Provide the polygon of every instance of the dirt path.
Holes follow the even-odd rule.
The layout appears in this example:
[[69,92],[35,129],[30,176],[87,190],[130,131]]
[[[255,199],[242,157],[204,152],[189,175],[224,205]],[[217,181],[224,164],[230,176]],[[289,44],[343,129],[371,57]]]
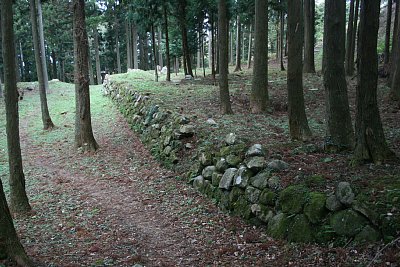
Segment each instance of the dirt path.
[[[173,173],[161,167],[151,156],[121,116],[115,109],[111,109],[106,118],[94,118],[94,127],[100,150],[92,155],[79,153],[73,148],[72,137],[47,143],[35,143],[26,131],[34,112],[29,116],[21,119],[22,142],[25,149],[25,170],[27,177],[36,177],[28,183],[29,193],[34,212],[29,218],[18,218],[17,227],[23,243],[29,255],[42,266],[133,266],[138,263],[144,266],[336,266],[367,260],[364,255],[356,251],[352,253],[341,249],[327,249],[315,246],[293,245],[271,239],[265,235],[265,229],[245,224],[242,220],[222,213],[211,201],[204,198]],[[71,126],[63,126],[55,131],[62,131]]]

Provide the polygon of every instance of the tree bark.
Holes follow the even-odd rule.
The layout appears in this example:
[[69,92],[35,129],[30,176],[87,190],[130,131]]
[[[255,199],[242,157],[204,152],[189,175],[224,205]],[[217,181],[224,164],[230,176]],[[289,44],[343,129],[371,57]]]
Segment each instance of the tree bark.
[[166,64],[167,68],[166,81],[170,81],[172,79],[170,78],[171,70],[170,53],[169,40],[168,21],[167,8],[166,4],[163,4],[164,22],[164,26],[166,42]]
[[234,71],[235,72],[243,70],[241,68],[241,24],[240,17],[238,14],[237,19],[237,23],[236,40],[236,65]]
[[37,0],[30,0],[30,14],[31,18],[32,32],[34,48],[35,59],[37,72],[37,76],[39,84],[39,91],[41,106],[41,113],[42,117],[43,129],[46,130],[53,129],[54,125],[51,119],[48,108],[46,90],[46,74],[45,76],[46,68],[44,67],[46,63],[44,59],[44,54],[42,54],[43,50],[41,48],[41,44],[39,31],[38,17]]
[[249,69],[251,68],[251,64],[252,48],[252,24],[250,24],[249,33],[248,51],[247,60],[248,64],[247,62],[247,68]]
[[45,90],[47,92],[49,92],[48,73],[46,59],[45,46],[44,37],[43,20],[41,4],[41,0],[36,0],[35,3],[36,3],[37,13],[38,30],[40,43],[41,56],[40,59],[42,61],[43,71],[43,75]]
[[311,135],[305,111],[303,89],[303,84],[302,73],[303,67],[302,56],[304,36],[303,21],[303,15],[302,4],[299,5],[297,0],[288,0],[288,67],[287,76],[288,98],[288,111],[290,136],[292,140],[307,140]]
[[99,37],[98,32],[96,27],[93,31],[94,37],[94,42],[95,56],[96,72],[96,76],[97,84],[100,85],[102,84],[101,70],[100,61],[99,44]]
[[0,71],[0,98],[4,97],[3,96],[2,81],[2,75]]
[[132,54],[133,50],[132,45],[132,33],[130,23],[131,22],[127,19],[125,23],[126,39],[126,45],[127,51],[126,49],[127,55],[127,70],[130,69],[134,68],[133,67],[132,58],[133,60]]
[[314,47],[315,45],[315,0],[304,0],[304,32],[305,36],[304,47],[304,59],[303,72],[308,73],[315,73]]
[[186,20],[186,10],[187,0],[179,0],[178,7],[180,11],[179,22],[180,23],[182,40],[183,55],[185,59],[186,65],[186,70],[185,74],[190,75],[194,77],[191,64],[191,58],[189,49],[187,33]]
[[284,16],[284,12],[282,9],[280,12],[280,67],[281,71],[283,71],[285,70],[283,56],[284,58],[284,27],[285,21]]
[[253,78],[252,85],[252,89],[250,99],[250,107],[252,113],[260,113],[265,112],[267,108],[268,96],[268,11],[268,0],[255,0],[255,24],[254,57]]
[[396,63],[398,60],[398,54],[399,56],[397,49],[394,49],[398,46],[399,26],[399,18],[400,6],[398,0],[396,2],[395,10],[394,27],[393,32],[392,47],[392,51],[390,59],[390,68],[388,80],[387,84],[390,88],[392,86],[394,77],[395,70],[397,66],[396,67]]
[[385,34],[385,42],[384,59],[384,63],[386,66],[389,62],[390,60],[390,43],[391,29],[392,5],[392,0],[388,0],[387,5],[387,18]]
[[350,0],[350,6],[348,23],[347,30],[346,48],[345,63],[345,70],[347,75],[351,75],[352,71],[350,71],[352,65],[351,64],[351,57],[350,59],[352,45],[353,37],[354,33],[355,35],[354,28],[354,15],[355,9],[354,4],[355,6],[355,0]]
[[10,207],[12,212],[23,213],[30,211],[31,209],[25,189],[25,179],[23,169],[20,144],[19,127],[18,100],[18,93],[17,89],[15,68],[16,64],[15,57],[15,50],[13,22],[12,0],[3,0],[1,8],[2,32],[2,46],[4,70],[4,91],[6,114],[6,128],[9,166],[10,177],[9,175],[10,193]]
[[88,56],[88,63],[89,79],[89,84],[91,85],[95,85],[94,78],[93,67],[91,57],[91,52],[90,45],[89,43]]
[[[138,50],[137,52],[138,44],[138,35],[137,28],[135,24],[134,24],[130,27],[132,27],[131,42],[132,46],[131,49],[133,50],[132,55],[133,58],[132,59],[133,68],[136,69],[140,68],[138,67],[138,61]],[[147,41],[147,36],[146,39]]]
[[152,44],[154,67],[155,81],[158,82],[158,78],[157,61],[157,54],[155,42],[155,31],[153,23],[151,26],[152,42],[153,46]]
[[19,41],[20,59],[21,62],[20,65],[21,81],[25,81],[25,72],[24,67],[25,65],[23,52],[22,47],[22,43],[20,42]]
[[218,31],[219,35],[218,39],[219,49],[219,77],[220,99],[220,110],[222,114],[232,114],[233,112],[231,108],[228,79],[228,63],[229,59],[228,50],[228,12],[226,0],[218,0]]
[[329,0],[325,0],[325,18],[326,32],[324,40],[324,53],[326,56],[326,64],[324,70],[325,101],[326,111],[325,117],[327,126],[326,130],[325,145],[326,150],[333,152],[334,151],[349,150],[353,149],[354,143],[354,134],[352,126],[349,108],[349,103],[347,93],[347,86],[345,76],[344,60],[345,54],[345,24],[346,5],[345,1]]
[[214,14],[211,14],[210,26],[211,34],[210,38],[211,42],[211,72],[213,80],[215,81],[216,77],[215,63],[216,51],[215,39],[215,35],[214,18]]
[[372,161],[378,164],[386,160],[394,157],[393,152],[389,150],[385,138],[379,113],[377,101],[378,62],[377,51],[377,40],[379,24],[380,1],[373,1],[361,0],[360,30],[360,46],[358,49],[359,53],[358,57],[359,63],[358,83],[356,93],[356,105],[357,103],[355,128],[356,130],[356,145],[354,153],[355,160],[360,161]]
[[88,41],[85,23],[85,0],[73,0],[74,44],[75,66],[75,72],[74,79],[75,77],[76,109],[76,126],[75,124],[76,134],[75,143],[76,147],[80,147],[85,151],[97,151],[98,145],[93,135],[91,120],[90,105],[89,80],[88,73]]
[[54,49],[53,48],[51,52],[52,64],[52,71],[53,75],[52,73],[54,79],[58,78],[57,77],[57,72],[58,74],[57,67],[57,62],[56,53]]
[[158,63],[161,68],[164,66],[163,60],[162,47],[161,45],[162,35],[161,29],[159,29],[158,32],[158,36],[157,40],[158,46],[158,54],[159,58]]
[[353,32],[351,42],[351,47],[349,51],[350,54],[348,58],[348,64],[349,64],[346,70],[346,72],[348,76],[352,76],[354,74],[355,64],[355,55],[356,41],[358,33],[358,24],[359,10],[360,0],[356,0],[356,4],[353,24]]
[[118,29],[116,32],[116,50],[117,66],[117,71],[118,73],[122,73],[121,61],[120,50],[119,38]]
[[229,30],[229,41],[230,39],[229,44],[229,64],[233,64],[234,60],[234,44],[233,46],[234,40],[234,33],[233,29],[231,30]]

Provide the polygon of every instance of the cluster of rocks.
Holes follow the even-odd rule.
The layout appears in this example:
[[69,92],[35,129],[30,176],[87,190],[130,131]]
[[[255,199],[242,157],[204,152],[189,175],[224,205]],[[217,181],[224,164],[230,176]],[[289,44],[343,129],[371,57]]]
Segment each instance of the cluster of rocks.
[[151,102],[149,96],[144,95],[121,84],[114,83],[107,77],[103,85],[103,93],[109,96],[116,103],[120,110],[134,130],[141,134],[141,139],[146,145],[150,147],[152,154],[167,165],[178,163],[179,159],[177,155],[181,149],[193,149],[194,145],[191,140],[195,133],[195,126],[191,123],[189,118],[175,112],[164,110]]
[[248,148],[242,143],[237,143],[235,134],[229,134],[218,152],[206,151],[199,153],[199,165],[189,172],[189,178],[195,188],[217,202],[221,208],[256,224],[266,225],[269,235],[295,242],[329,242],[333,240],[345,240],[352,238],[358,242],[375,241],[381,239],[383,235],[390,235],[393,230],[384,228],[377,212],[365,202],[358,199],[348,182],[340,182],[332,193],[312,191],[304,184],[297,184],[282,188],[279,174],[289,169],[290,165],[275,156],[271,158],[267,156],[267,151],[258,143]]

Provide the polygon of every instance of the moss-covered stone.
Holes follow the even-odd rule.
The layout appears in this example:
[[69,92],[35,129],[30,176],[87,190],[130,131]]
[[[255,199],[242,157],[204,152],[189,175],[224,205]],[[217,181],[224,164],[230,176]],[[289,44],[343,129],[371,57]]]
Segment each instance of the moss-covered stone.
[[322,244],[325,244],[329,242],[333,239],[335,238],[336,234],[330,224],[324,224],[320,226],[316,226],[314,232],[314,236],[315,242]]
[[220,158],[217,162],[215,166],[216,166],[216,170],[222,173],[224,173],[226,169],[230,168],[229,167],[229,164],[227,162],[225,158]]
[[264,170],[256,175],[256,176],[250,178],[250,184],[255,187],[261,190],[265,189],[267,187],[269,176],[270,178],[270,171],[266,170]]
[[212,185],[218,187],[223,175],[222,174],[217,172],[213,172],[212,175]]
[[246,148],[246,145],[242,143],[240,144],[239,144],[228,146],[222,147],[219,152],[219,154],[221,157],[225,157],[231,154],[237,155],[238,156],[243,155]]
[[231,203],[236,202],[239,198],[245,194],[244,190],[237,187],[235,187],[230,191],[229,200]]
[[212,179],[212,176],[215,171],[216,171],[216,167],[214,166],[208,166],[204,168],[202,172],[202,175],[205,179],[210,180]]
[[259,203],[264,205],[271,206],[275,206],[275,202],[277,198],[277,194],[271,190],[267,188],[261,192],[259,199]]
[[304,207],[304,213],[307,218],[311,223],[316,224],[320,222],[326,215],[328,211],[325,207],[326,199],[326,195],[322,193],[316,192],[310,192],[309,194],[309,198],[307,202]]
[[251,186],[248,186],[245,191],[245,195],[247,200],[252,203],[258,203],[260,194],[261,194],[261,190],[258,189]]
[[233,214],[237,215],[247,220],[251,218],[253,215],[251,210],[251,206],[245,198],[244,196],[239,196],[237,201],[232,204],[233,212]]
[[333,214],[330,219],[330,224],[335,232],[339,235],[349,237],[353,237],[359,233],[368,223],[367,219],[363,216],[355,211],[351,209],[347,209],[345,210],[339,211]]
[[290,221],[287,234],[287,238],[289,241],[301,243],[309,243],[313,241],[313,231],[310,224],[305,215],[301,214],[297,214],[293,219],[290,219]]
[[307,188],[301,185],[294,185],[288,187],[282,191],[279,195],[279,202],[281,206],[282,211],[285,213],[290,214],[294,214],[301,213],[303,209],[303,207],[306,202],[308,198],[309,193]]
[[361,232],[357,234],[354,240],[358,243],[363,243],[376,242],[380,240],[381,238],[381,233],[373,227],[369,225],[366,225],[361,231]]
[[306,177],[305,182],[305,184],[309,187],[318,187],[322,186],[326,184],[326,178],[324,176],[320,175],[313,175]]
[[286,238],[289,224],[289,220],[286,214],[284,213],[280,213],[276,215],[271,219],[270,219],[268,223],[267,232],[271,237],[276,238],[282,239]]
[[382,219],[382,223],[381,227],[383,236],[385,241],[388,242],[394,239],[400,235],[400,215],[398,211],[397,214],[391,213],[386,213]]
[[259,204],[253,204],[251,207],[251,209],[253,213],[258,219],[265,223],[268,223],[274,216],[274,212],[272,208]]
[[259,171],[265,167],[267,163],[264,157],[255,156],[257,157],[255,157],[247,158],[245,162],[247,167],[253,171]]
[[217,189],[217,188],[212,185],[210,181],[206,180],[204,181],[203,192],[207,197],[212,198],[214,197],[214,194]]
[[201,192],[203,191],[204,183],[205,180],[204,180],[203,176],[198,176],[193,179],[193,187],[197,190]]
[[248,186],[250,178],[253,176],[253,172],[251,170],[244,166],[240,166],[234,178],[234,185],[244,188]]
[[226,157],[226,160],[229,166],[233,167],[237,167],[242,161],[243,159],[239,156],[232,154],[231,154]]

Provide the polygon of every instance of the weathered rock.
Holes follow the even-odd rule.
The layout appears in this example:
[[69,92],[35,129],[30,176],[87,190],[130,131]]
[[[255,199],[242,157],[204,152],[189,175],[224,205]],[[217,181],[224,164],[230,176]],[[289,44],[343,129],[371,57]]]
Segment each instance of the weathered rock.
[[245,195],[247,200],[252,203],[256,203],[259,201],[260,193],[261,195],[261,190],[258,189],[251,186],[248,186],[245,191]]
[[192,149],[194,147],[192,143],[186,143],[185,146],[186,149]]
[[169,156],[172,150],[171,146],[166,146],[164,150],[163,151],[164,154],[168,156]]
[[225,138],[225,143],[228,145],[234,145],[236,141],[237,137],[236,134],[232,133],[229,133]]
[[349,183],[347,182],[340,182],[337,186],[335,193],[336,194],[336,198],[343,204],[347,206],[349,206],[353,203],[355,195]]
[[204,185],[204,181],[205,181],[203,177],[204,176],[199,175],[201,176],[198,176],[194,178],[193,179],[193,187],[199,191],[202,191]]
[[301,185],[292,185],[280,192],[279,199],[280,204],[283,212],[289,214],[294,214],[301,213],[303,209],[303,207],[306,202],[308,198],[308,189]]
[[359,233],[367,224],[367,219],[360,214],[350,209],[339,211],[333,214],[330,219],[330,223],[334,231],[339,235],[349,237],[353,237]]
[[144,125],[150,125],[150,124],[153,119],[153,116],[157,111],[158,113],[159,107],[158,105],[153,105],[155,106],[150,107],[149,111],[146,115],[146,116],[145,120]]
[[274,217],[274,213],[272,209],[267,207],[263,205],[257,204],[253,204],[252,206],[251,204],[251,209],[252,213],[256,215],[257,218],[266,223],[267,223]]
[[287,170],[289,168],[289,164],[281,160],[275,159],[268,163],[267,167],[275,171],[280,171]]
[[262,169],[266,166],[266,161],[264,157],[261,157],[257,156],[255,157],[251,157],[247,159],[246,160],[245,162],[247,167],[253,171],[258,171]]
[[255,187],[261,190],[265,189],[267,187],[269,176],[270,178],[270,172],[267,170],[266,170],[259,173],[255,176],[250,178],[250,184]]
[[251,206],[247,201],[244,196],[240,196],[237,201],[232,204],[232,207],[234,211],[234,214],[239,216],[247,220],[251,218],[252,216]]
[[252,171],[244,166],[241,166],[238,170],[235,176],[234,181],[234,185],[244,188],[249,184],[249,181],[253,174]]
[[295,148],[292,152],[292,154],[304,154],[315,153],[321,150],[320,149],[318,146],[317,146],[313,144],[308,144],[300,147]]
[[214,194],[217,189],[217,188],[213,186],[210,182],[211,181],[205,180],[204,181],[203,191],[206,196],[210,198],[214,197]]
[[217,172],[214,172],[212,175],[212,185],[218,187],[223,175]]
[[282,239],[286,237],[288,228],[289,220],[286,214],[283,213],[279,213],[269,220],[267,231],[273,238],[277,238]]
[[226,160],[229,166],[234,167],[238,166],[242,161],[241,157],[237,156],[233,154],[226,156]]
[[245,155],[246,155],[246,157],[265,156],[266,155],[265,151],[262,146],[261,144],[254,144],[248,149]]
[[170,141],[171,143],[172,137],[171,135],[167,135],[165,138],[163,143],[165,147],[166,146],[169,145]]
[[204,166],[211,165],[212,163],[212,158],[213,158],[211,153],[206,152],[202,152],[199,157],[199,159],[202,165]]
[[327,197],[325,206],[328,210],[333,211],[337,211],[341,209],[342,209],[343,206],[333,193]]
[[359,200],[355,200],[352,205],[352,208],[356,211],[360,213],[369,219],[375,226],[379,226],[381,224],[380,222],[379,215],[374,209],[375,207]]
[[219,188],[228,190],[233,184],[233,179],[237,170],[236,168],[228,168],[223,175],[219,184]]
[[267,188],[263,190],[262,191],[260,195],[259,202],[259,203],[264,205],[271,206],[275,206],[275,202],[277,197],[277,194],[269,189]]
[[208,166],[204,168],[202,172],[202,176],[207,180],[211,180],[213,174],[216,170],[216,167],[214,166]]
[[310,224],[307,219],[303,214],[298,214],[300,215],[296,215],[293,219],[291,219],[289,224],[287,237],[289,241],[293,242],[302,243],[309,243],[313,241],[313,231]]
[[272,177],[268,179],[268,187],[274,190],[278,190],[281,189],[281,179],[277,176],[272,176]]
[[208,118],[206,122],[206,123],[211,125],[212,126],[217,126],[218,125],[215,121],[214,119],[210,118]]
[[231,191],[229,197],[229,201],[232,203],[237,202],[239,198],[245,194],[244,190],[241,189],[237,187],[233,187]]
[[228,170],[229,165],[226,160],[225,158],[221,158],[217,161],[216,166],[216,170],[222,173],[224,173],[227,168]]
[[320,222],[326,215],[327,211],[325,207],[326,199],[326,195],[322,193],[316,192],[312,192],[309,194],[309,198],[307,202],[304,207],[304,213],[307,218],[311,223],[316,224]]
[[246,147],[245,144],[241,143],[240,144],[236,144],[228,146],[225,146],[220,149],[219,153],[221,157],[225,157],[231,154],[235,155],[240,156],[244,154],[244,151]]
[[354,240],[358,243],[365,243],[376,242],[380,240],[381,238],[382,237],[380,232],[374,228],[369,225],[366,225],[361,231],[361,232],[356,235]]
[[179,129],[179,133],[186,137],[187,136],[193,136],[195,131],[193,130],[195,129],[193,125],[189,124],[183,124],[185,125],[181,125]]

